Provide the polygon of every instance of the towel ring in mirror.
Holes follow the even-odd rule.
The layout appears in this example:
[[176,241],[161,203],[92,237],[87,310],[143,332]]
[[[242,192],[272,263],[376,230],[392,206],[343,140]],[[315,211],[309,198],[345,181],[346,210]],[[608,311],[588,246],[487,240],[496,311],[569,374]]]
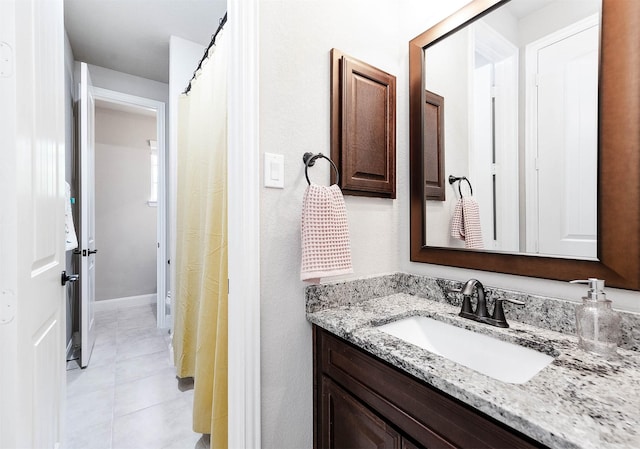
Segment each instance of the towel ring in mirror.
[[470,191],[470,196],[473,196],[473,191],[472,186],[469,180],[466,176],[458,177],[452,176],[454,175],[450,175],[448,179],[449,184],[451,184],[451,185],[457,181],[458,183],[458,189],[460,197],[461,198],[463,197],[461,189],[461,183],[463,180],[466,181],[469,187]]

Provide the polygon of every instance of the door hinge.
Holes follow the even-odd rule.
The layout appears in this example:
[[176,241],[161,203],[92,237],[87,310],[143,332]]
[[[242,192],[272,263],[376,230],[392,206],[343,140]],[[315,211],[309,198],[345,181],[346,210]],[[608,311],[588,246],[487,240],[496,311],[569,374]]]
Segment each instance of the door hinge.
[[0,77],[5,78],[10,78],[13,74],[13,70],[14,60],[12,47],[8,43],[4,42],[0,42]]
[[4,290],[0,292],[0,325],[8,324],[13,320],[15,315],[16,301],[15,292],[8,290]]

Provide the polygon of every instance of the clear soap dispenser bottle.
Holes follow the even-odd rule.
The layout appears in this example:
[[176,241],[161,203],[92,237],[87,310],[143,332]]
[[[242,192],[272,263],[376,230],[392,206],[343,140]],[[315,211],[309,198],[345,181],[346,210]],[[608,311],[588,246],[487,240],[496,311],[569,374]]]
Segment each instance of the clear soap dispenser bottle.
[[571,281],[571,283],[580,283],[589,285],[587,296],[582,298],[584,303],[576,307],[576,327],[578,338],[578,346],[582,349],[608,357],[612,357],[616,354],[618,342],[620,337],[620,315],[611,308],[611,301],[607,299],[604,290],[604,281],[596,278],[590,278],[586,280]]

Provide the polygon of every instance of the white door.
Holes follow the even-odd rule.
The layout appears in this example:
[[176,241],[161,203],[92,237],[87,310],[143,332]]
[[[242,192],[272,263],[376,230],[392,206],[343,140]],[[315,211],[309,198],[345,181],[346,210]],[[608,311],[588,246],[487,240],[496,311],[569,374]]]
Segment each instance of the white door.
[[0,8],[0,149],[0,307],[0,448],[59,448],[61,444],[62,413],[65,393],[65,337],[64,288],[61,284],[61,273],[65,269],[64,186],[65,137],[64,82],[64,37],[62,0],[1,0]]
[[88,366],[95,341],[95,259],[97,251],[95,247],[95,105],[87,63],[81,63],[79,104],[80,108],[79,120],[80,136],[80,165],[79,169],[80,177],[80,243],[81,249],[80,292],[80,323],[81,355],[80,359],[82,368]]
[[597,193],[598,63],[599,29],[597,24],[538,50],[538,165],[539,233],[538,252],[542,254],[578,257],[595,258],[597,254],[596,242],[597,236]]

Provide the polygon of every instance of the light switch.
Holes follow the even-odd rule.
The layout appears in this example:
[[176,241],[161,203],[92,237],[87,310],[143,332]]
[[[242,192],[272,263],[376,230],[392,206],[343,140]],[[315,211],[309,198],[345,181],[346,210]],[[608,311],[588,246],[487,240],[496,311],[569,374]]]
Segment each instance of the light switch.
[[284,155],[280,154],[266,153],[264,155],[264,186],[274,188],[284,188]]

